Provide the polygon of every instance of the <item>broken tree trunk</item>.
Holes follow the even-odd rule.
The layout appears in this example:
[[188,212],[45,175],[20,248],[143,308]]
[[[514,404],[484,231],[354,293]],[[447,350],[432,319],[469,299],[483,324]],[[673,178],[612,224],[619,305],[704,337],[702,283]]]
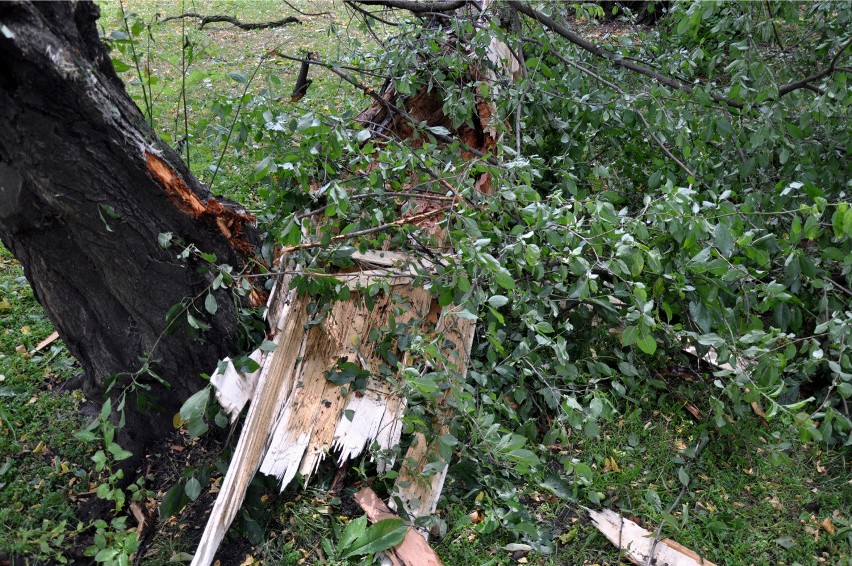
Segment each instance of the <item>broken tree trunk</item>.
[[148,390],[148,406],[136,404],[143,400],[132,393],[126,405],[126,426],[119,431],[118,441],[140,459],[144,445],[172,430],[171,418],[185,398],[199,388],[199,375],[238,347],[238,324],[234,304],[226,291],[215,291],[219,309],[214,317],[191,305],[191,313],[211,326],[200,340],[185,331],[164,336],[166,314],[173,305],[192,297],[203,299],[214,275],[199,272],[196,260],[177,261],[175,248],[165,249],[157,243],[159,234],[167,232],[239,271],[252,254],[253,219],[238,208],[217,200],[192,176],[175,152],[158,139],[126,92],[97,33],[98,6],[90,2],[61,3],[2,2],[0,10],[0,239],[21,263],[36,296],[85,374],[81,384],[90,400],[101,402],[107,380],[119,375],[113,391],[119,393],[148,358],[152,370],[171,386],[169,390],[149,374],[137,374],[136,381]]
[[[239,441],[193,561],[193,565],[210,565],[225,533],[242,504],[246,488],[257,470],[278,477],[283,490],[299,472],[307,482],[323,459],[334,452],[340,465],[372,446],[388,454],[399,444],[405,407],[405,381],[398,375],[385,375],[373,370],[383,365],[375,344],[369,337],[389,324],[408,324],[440,342],[446,367],[435,368],[462,380],[466,372],[476,322],[455,316],[460,307],[441,308],[427,289],[413,285],[414,275],[423,270],[430,271],[436,266],[397,251],[387,250],[353,254],[356,267],[333,275],[354,290],[349,300],[336,302],[320,326],[308,327],[306,310],[310,299],[296,295],[283,280],[271,292],[268,314],[276,349],[264,357],[258,376],[242,376],[232,370],[212,378],[219,398],[235,417],[250,398],[251,404]],[[446,128],[466,144],[468,157],[487,154],[496,145],[491,103],[479,95],[472,124],[456,129],[444,112],[440,93],[424,89],[407,99],[392,91],[382,94],[357,120],[380,139],[411,140],[417,126]],[[432,439],[417,433],[405,455],[394,491],[394,499],[402,502],[408,516],[416,518],[434,513],[448,468],[439,451],[439,437],[447,431],[449,412],[443,398],[435,411]],[[456,261],[451,250],[443,244],[445,229],[441,224],[448,205],[415,200],[415,213],[398,221],[413,225],[439,242],[432,255],[448,262]],[[327,377],[341,359],[370,374],[362,391],[346,391]],[[489,53],[491,61],[513,75],[518,67],[506,46],[493,40]],[[377,297],[373,308],[368,310],[358,293],[368,282],[385,278],[390,291]],[[434,189],[455,198],[456,190],[436,176]],[[476,188],[485,193],[490,189],[490,178],[484,173],[474,180]],[[409,365],[408,351],[397,354],[403,368]],[[394,464],[392,457],[378,463],[380,469]],[[487,76],[470,77],[471,85]],[[453,386],[446,384],[445,397]]]

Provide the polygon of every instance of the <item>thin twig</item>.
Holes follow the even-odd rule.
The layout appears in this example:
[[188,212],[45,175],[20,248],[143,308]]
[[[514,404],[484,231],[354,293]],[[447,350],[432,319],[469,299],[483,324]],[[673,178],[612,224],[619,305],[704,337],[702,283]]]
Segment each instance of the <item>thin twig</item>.
[[[389,192],[380,194],[372,193],[367,193],[348,196],[349,200],[360,200],[365,198],[374,197],[389,198],[406,197],[427,200],[450,201],[455,201],[456,197],[450,197],[442,195],[425,193],[395,192]],[[323,213],[331,205],[325,205],[318,208],[296,215],[296,220],[300,220]]]
[[[642,122],[648,134],[651,138],[672,161],[673,161],[688,175],[697,180],[697,175],[670,151],[664,143],[659,138],[653,130],[641,111],[629,99],[625,91],[618,86],[583,66],[568,59],[557,52],[551,51],[553,55],[565,64],[577,69],[619,93],[636,113]],[[529,40],[537,43],[541,44],[534,40]]]
[[398,23],[391,22],[380,17],[373,12],[370,12],[360,7],[354,2],[351,0],[345,0],[344,3],[353,9],[362,14],[366,17],[376,20],[387,25],[398,27]]
[[322,16],[331,15],[328,11],[316,13],[309,13],[302,11],[286,0],[282,0],[284,4],[285,4],[293,10],[302,15],[310,17]]
[[453,208],[448,206],[436,209],[419,214],[401,218],[395,221],[370,228],[345,234],[341,234],[333,237],[327,242],[310,242],[284,247],[279,250],[279,255],[290,253],[295,251],[320,247],[334,243],[349,240],[354,238],[387,230],[391,228],[416,223],[426,219],[443,213]]
[[251,77],[246,81],[244,90],[241,96],[230,128],[229,128],[223,148],[218,160],[213,176],[209,184],[211,188],[212,188],[221,166],[225,154],[227,150],[232,133],[235,127],[236,122],[238,119],[249,87],[258,71],[261,67],[268,56],[268,52],[262,56],[262,57],[253,71]]
[[[647,558],[645,566],[651,566],[653,559],[655,549],[659,541],[662,530],[666,520],[665,515],[664,515],[655,533],[653,543]],[[705,436],[699,442],[695,450],[695,454],[692,460],[689,464],[689,467],[697,461],[706,446],[709,442]],[[666,515],[670,515],[687,490],[687,485],[683,485],[678,495],[666,511]]]

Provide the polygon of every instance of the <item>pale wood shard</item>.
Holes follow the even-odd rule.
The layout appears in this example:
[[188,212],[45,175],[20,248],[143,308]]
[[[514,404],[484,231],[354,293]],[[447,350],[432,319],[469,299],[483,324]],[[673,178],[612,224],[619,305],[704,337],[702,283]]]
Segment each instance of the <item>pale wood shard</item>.
[[37,352],[43,349],[58,339],[59,336],[57,331],[54,331],[46,338],[40,342],[38,344],[35,348],[31,353]]
[[655,546],[654,534],[609,509],[598,511],[587,509],[593,524],[610,542],[625,552],[625,557],[633,563],[642,566],[648,563],[653,548],[651,563],[657,566],[716,566],[711,562],[703,558],[693,551],[670,539],[658,539]]
[[[234,422],[247,403],[252,398],[261,370],[261,368],[249,374],[245,374],[237,370],[230,358],[224,358],[225,368],[223,372],[218,368],[211,377],[211,383],[215,389],[217,400],[233,422]],[[249,357],[262,367],[267,353],[259,349],[253,352]]]
[[262,369],[240,438],[192,562],[193,566],[206,566],[211,564],[220,543],[242,504],[248,485],[255,474],[268,445],[275,418],[293,386],[293,376],[294,362],[301,350],[305,335],[301,330],[307,320],[307,298],[290,296],[291,303],[281,334],[281,340]]
[[[322,329],[315,327],[308,336],[306,350],[297,368],[299,387],[295,388],[275,426],[270,447],[259,471],[278,477],[285,488],[299,472],[307,480],[334,445],[348,446],[350,457],[356,455],[353,446],[367,447],[372,440],[377,440],[380,448],[388,451],[399,438],[398,429],[387,417],[399,420],[401,413],[398,394],[386,385],[387,378],[375,374],[371,368],[378,368],[384,362],[374,352],[375,343],[363,339],[386,324],[390,313],[400,305],[406,310],[397,317],[398,324],[416,316],[425,316],[432,299],[428,291],[404,285],[395,285],[390,296],[379,297],[371,312],[358,300],[337,302],[327,316]],[[371,374],[367,381],[366,392],[349,393],[344,397],[342,387],[327,380],[326,372],[342,359],[360,365]],[[352,426],[344,412],[349,403],[357,403],[360,407],[353,418],[358,418],[358,426]],[[367,396],[367,402],[352,401],[360,395]],[[379,430],[389,431],[380,435]]]
[[[425,538],[413,527],[409,527],[404,539],[400,544],[385,553],[386,561],[394,566],[442,566],[442,562],[436,553],[428,544]],[[369,521],[373,523],[390,518],[398,518],[378,496],[371,488],[367,487],[356,493],[353,498],[365,512]]]

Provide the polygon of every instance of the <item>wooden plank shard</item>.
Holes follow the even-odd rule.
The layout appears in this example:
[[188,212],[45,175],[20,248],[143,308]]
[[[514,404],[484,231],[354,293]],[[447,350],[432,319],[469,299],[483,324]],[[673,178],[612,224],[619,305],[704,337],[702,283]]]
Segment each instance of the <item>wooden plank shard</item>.
[[[224,535],[240,506],[248,483],[257,471],[279,477],[282,491],[299,473],[307,481],[327,455],[336,450],[339,464],[356,457],[371,445],[388,452],[399,443],[406,400],[399,385],[374,370],[384,363],[373,342],[363,338],[385,327],[392,314],[397,324],[420,324],[434,307],[430,291],[411,286],[411,279],[395,277],[388,280],[392,292],[378,296],[371,310],[356,298],[335,303],[321,325],[306,327],[309,298],[296,296],[281,282],[274,287],[268,302],[268,320],[277,348],[269,354],[255,353],[262,366],[257,375],[245,376],[229,365],[212,379],[219,401],[234,418],[250,398],[251,403],[241,437],[193,561],[194,566],[210,564]],[[350,392],[328,380],[327,373],[341,360],[356,364],[370,373],[364,391]],[[382,253],[364,257],[364,266],[372,275],[377,265],[382,269],[403,269],[402,254]],[[393,460],[378,462],[380,471],[392,466]],[[401,353],[403,366],[408,363],[408,354]]]
[[693,551],[670,539],[659,539],[655,541],[654,534],[609,509],[598,511],[587,509],[593,524],[610,542],[625,552],[625,557],[633,563],[642,566],[649,563],[659,566],[716,566],[711,562],[705,559]]

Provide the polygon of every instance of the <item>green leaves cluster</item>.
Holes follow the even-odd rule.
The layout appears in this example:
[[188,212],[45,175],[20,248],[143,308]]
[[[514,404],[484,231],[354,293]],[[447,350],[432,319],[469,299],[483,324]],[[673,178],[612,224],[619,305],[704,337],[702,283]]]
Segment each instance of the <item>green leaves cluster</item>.
[[[550,454],[541,447],[568,442],[573,430],[592,437],[644,388],[665,386],[651,377],[656,369],[698,363],[686,348],[714,360],[686,395],[705,409],[718,428],[730,431],[755,402],[807,440],[836,445],[852,443],[848,403],[852,365],[849,349],[852,261],[848,113],[848,11],[829,3],[678,3],[656,29],[601,40],[620,57],[632,57],[694,86],[691,93],[667,87],[578,49],[535,24],[524,27],[524,40],[504,28],[476,29],[463,19],[451,24],[460,44],[447,44],[445,33],[404,26],[381,53],[364,54],[362,61],[380,61],[389,69],[398,92],[408,96],[423,88],[440,92],[455,126],[471,125],[477,90],[470,81],[472,65],[481,65],[493,34],[524,55],[526,71],[515,83],[504,79],[488,86],[501,118],[492,125],[506,131],[497,152],[501,165],[463,158],[460,145],[439,143],[428,124],[414,125],[418,150],[391,142],[379,145],[341,118],[267,115],[267,127],[300,145],[272,149],[254,171],[275,214],[266,217],[271,235],[281,244],[297,243],[307,217],[319,221],[318,240],[391,222],[408,211],[404,200],[387,197],[415,186],[446,194],[430,175],[438,175],[465,197],[446,222],[457,260],[438,267],[436,277],[422,277],[444,306],[454,305],[459,317],[480,319],[474,357],[466,377],[441,360],[442,342],[411,339],[412,366],[402,372],[414,395],[408,418],[412,427],[428,427],[429,400],[450,386],[458,415],[451,428],[448,455],[458,458],[450,474],[503,508],[498,521],[546,549],[546,537],[510,492],[523,476],[560,495],[599,501],[599,493],[585,491],[595,473],[589,463]],[[348,242],[360,251],[387,246],[417,253],[430,239],[405,227]],[[300,260],[310,269],[346,265],[346,256],[333,247],[302,253]],[[825,68],[836,54],[844,63],[806,87],[782,93],[785,86]],[[482,196],[473,186],[482,173],[491,176],[493,193]],[[328,298],[349,292],[329,282]],[[571,482],[546,472],[555,464]],[[432,372],[416,366],[427,359]]]

